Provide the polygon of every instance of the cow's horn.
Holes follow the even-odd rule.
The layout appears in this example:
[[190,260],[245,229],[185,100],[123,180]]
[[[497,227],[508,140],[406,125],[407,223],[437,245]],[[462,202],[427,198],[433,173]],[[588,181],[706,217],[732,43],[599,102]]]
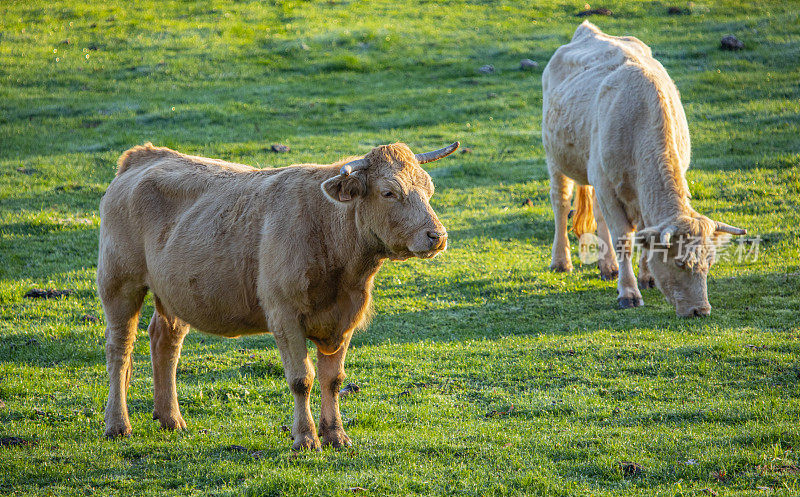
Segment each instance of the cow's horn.
[[365,158],[361,158],[349,162],[343,165],[340,170],[340,174],[346,176],[350,175],[354,171],[365,168],[368,164],[368,162]]
[[669,247],[671,238],[677,229],[677,226],[671,225],[664,229],[661,233],[660,238],[660,242],[667,247]]
[[422,164],[434,161],[440,159],[449,155],[455,151],[459,147],[460,143],[455,141],[454,143],[446,147],[434,151],[418,154],[414,154],[419,163]]
[[721,222],[716,222],[716,231],[721,232],[728,233],[734,235],[743,235],[747,234],[747,230],[732,226]]

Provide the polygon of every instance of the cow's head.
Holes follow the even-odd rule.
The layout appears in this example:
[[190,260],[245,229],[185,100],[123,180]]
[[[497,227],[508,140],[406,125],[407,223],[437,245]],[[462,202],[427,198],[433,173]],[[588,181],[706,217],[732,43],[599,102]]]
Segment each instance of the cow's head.
[[707,294],[707,276],[711,265],[715,262],[717,250],[726,242],[731,235],[746,235],[746,230],[720,223],[693,212],[692,215],[684,215],[665,225],[644,229],[636,233],[637,241],[647,253],[647,262],[658,288],[675,307],[677,314],[682,317],[707,316],[712,313]]
[[415,155],[403,142],[376,147],[363,158],[354,160],[342,165],[338,175],[322,183],[321,187],[326,197],[335,203],[348,204],[355,206],[356,222],[360,232],[372,236],[391,259],[402,260],[412,257],[431,258],[447,247],[447,233],[429,203],[435,189],[429,175],[419,165],[447,156],[460,145],[456,143],[436,151]]

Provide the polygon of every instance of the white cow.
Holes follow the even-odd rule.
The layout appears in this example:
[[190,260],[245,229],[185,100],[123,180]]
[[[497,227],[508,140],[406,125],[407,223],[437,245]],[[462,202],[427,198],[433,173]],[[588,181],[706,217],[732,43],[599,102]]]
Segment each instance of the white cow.
[[690,141],[688,127],[678,91],[662,65],[653,58],[649,47],[634,37],[617,37],[608,35],[586,20],[577,29],[571,41],[557,50],[543,72],[543,114],[542,137],[546,153],[551,186],[551,203],[556,217],[551,269],[558,271],[572,271],[566,225],[574,182],[579,184],[579,199],[574,226],[591,226],[590,218],[594,213],[600,238],[611,249],[599,261],[601,276],[607,280],[618,276],[618,302],[621,308],[642,306],[643,302],[631,264],[631,246],[634,240],[643,248],[638,282],[643,287],[652,287],[654,283],[682,316],[710,315],[706,279],[717,249],[729,234],[742,235],[745,230],[714,221],[696,212],[689,203],[690,195],[684,174],[690,163]]

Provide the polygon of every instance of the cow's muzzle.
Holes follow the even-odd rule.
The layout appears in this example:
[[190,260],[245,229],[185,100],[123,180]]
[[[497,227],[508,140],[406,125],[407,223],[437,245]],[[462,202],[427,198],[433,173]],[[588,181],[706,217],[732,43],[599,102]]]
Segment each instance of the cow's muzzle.
[[445,230],[428,230],[425,234],[424,240],[418,240],[416,247],[410,249],[415,257],[424,258],[430,258],[434,257],[440,252],[446,249],[448,236]]
[[448,236],[445,231],[428,231],[427,234],[430,246],[430,250],[440,251],[445,249],[447,245],[447,240]]

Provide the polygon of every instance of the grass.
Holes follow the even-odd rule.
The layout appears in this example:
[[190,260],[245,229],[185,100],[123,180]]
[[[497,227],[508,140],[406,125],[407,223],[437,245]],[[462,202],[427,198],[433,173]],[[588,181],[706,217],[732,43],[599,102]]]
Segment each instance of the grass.
[[[591,19],[610,34],[633,34],[649,44],[681,90],[693,139],[693,168],[687,173],[695,209],[762,237],[757,261],[723,261],[710,272],[709,295],[715,314],[703,320],[680,320],[658,291],[644,291],[645,309],[616,311],[614,284],[598,280],[596,267],[578,265],[571,276],[548,272],[552,227],[541,135],[541,70],[556,47],[570,40],[584,2],[361,2],[357,0],[249,2],[46,2],[32,0],[6,5],[0,19],[0,395],[0,437],[20,437],[30,444],[0,447],[0,493],[14,495],[598,495],[800,495],[800,324],[800,214],[800,12],[790,2],[694,2],[691,15],[667,16],[667,2],[606,2],[615,15]],[[123,149],[147,141],[193,153],[269,167],[301,162],[329,162],[393,141],[405,141],[417,152],[439,147],[456,139],[471,150],[429,165],[438,191],[432,202],[451,235],[450,249],[435,260],[386,264],[376,280],[374,322],[354,339],[346,370],[362,391],[342,401],[353,449],[294,454],[283,426],[291,422],[291,399],[271,335],[229,341],[197,333],[188,335],[178,373],[179,400],[190,429],[183,433],[163,433],[151,419],[152,385],[146,325],[153,306],[148,299],[134,356],[134,375],[129,398],[135,435],[122,441],[102,439],[106,384],[102,312],[93,281],[97,255],[98,203]],[[32,287],[75,289],[75,294],[54,301],[22,298]],[[719,39],[733,33],[746,44],[740,53],[718,50]],[[642,472],[629,476],[617,468],[620,461],[637,462]],[[517,69],[522,57],[541,64],[531,73]],[[268,151],[273,142],[292,146],[286,155]],[[478,73],[483,64],[494,64],[495,74]]]

